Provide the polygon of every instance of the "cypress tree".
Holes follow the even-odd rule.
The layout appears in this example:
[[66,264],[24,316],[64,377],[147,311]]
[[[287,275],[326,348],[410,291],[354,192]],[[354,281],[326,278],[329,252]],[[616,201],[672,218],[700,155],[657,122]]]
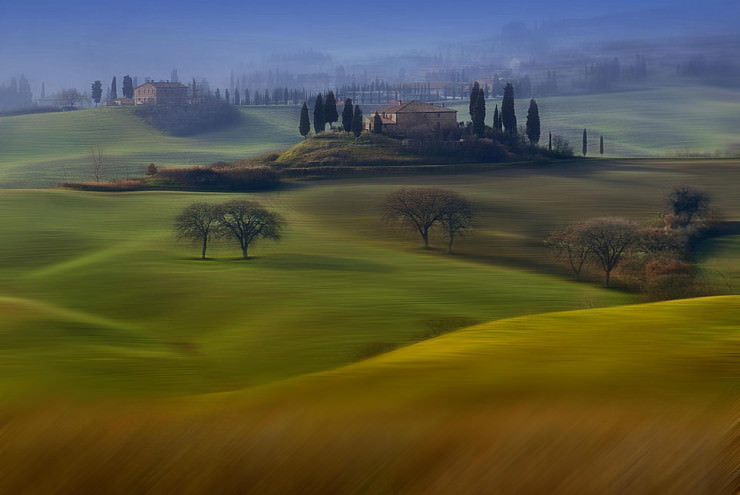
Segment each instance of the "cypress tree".
[[325,122],[324,105],[322,95],[318,94],[315,101],[314,112],[314,129],[316,134],[325,131]]
[[102,95],[102,85],[101,81],[97,80],[92,84],[92,90],[91,95],[92,93],[92,98],[96,105],[100,103]]
[[531,98],[529,109],[528,109],[526,126],[527,134],[531,144],[535,145],[539,143],[541,130],[540,129],[540,121],[537,104],[535,100]]
[[301,110],[299,127],[299,131],[301,135],[305,138],[307,138],[311,126],[309,118],[309,111],[306,102],[304,102]]
[[380,114],[376,113],[375,114],[373,122],[373,133],[377,134],[381,134],[382,133],[383,123]]
[[501,116],[502,124],[508,134],[517,134],[517,123],[515,114],[514,99],[514,89],[511,83],[507,83],[504,90],[504,95],[502,103]]
[[495,108],[493,120],[493,127],[494,131],[496,131],[501,132],[502,128],[502,124],[501,119],[499,112],[498,105],[496,105]]
[[336,105],[336,99],[333,91],[329,91],[326,97],[324,107],[324,119],[331,127],[333,123],[337,122],[339,118]]
[[471,120],[475,128],[477,106],[477,100],[480,94],[479,90],[480,88],[479,84],[476,80],[472,87],[469,99],[469,112]]
[[352,130],[353,108],[353,102],[351,98],[347,98],[345,101],[343,110],[342,115],[342,125],[344,130],[348,133]]
[[363,115],[359,105],[355,105],[352,122],[352,132],[354,133],[355,137],[359,137],[361,135],[363,128]]
[[587,131],[584,127],[583,133],[582,144],[582,152],[583,156],[587,156]]
[[114,76],[112,80],[110,92],[110,100],[117,99],[117,90],[116,77]]
[[222,99],[221,98],[220,88],[216,88],[215,93],[215,98],[218,100]]
[[549,132],[548,145],[548,150],[551,151],[552,151],[552,134],[553,133]]
[[245,89],[243,101],[244,106],[245,105],[250,105],[250,94],[248,89]]
[[226,103],[231,103],[230,95],[228,87],[226,90],[225,88],[225,99]]
[[134,98],[134,91],[133,80],[129,75],[125,75],[123,81],[122,92],[124,98]]
[[473,132],[480,137],[482,137],[484,133],[485,129],[485,115],[486,115],[484,90],[479,87],[478,90],[478,95],[475,99],[475,107],[473,123]]
[[603,157],[604,151],[604,140],[603,136],[604,135],[600,136],[600,155],[602,155]]
[[236,88],[234,94],[234,104],[237,106],[241,105],[241,101],[240,92],[238,88]]

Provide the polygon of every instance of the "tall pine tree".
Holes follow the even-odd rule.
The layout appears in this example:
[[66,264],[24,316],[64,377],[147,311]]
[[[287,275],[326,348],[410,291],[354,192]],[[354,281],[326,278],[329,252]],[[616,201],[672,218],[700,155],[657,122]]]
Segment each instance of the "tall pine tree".
[[124,98],[134,98],[134,87],[132,78],[127,74],[123,79],[122,93]]
[[582,144],[582,152],[583,156],[587,156],[587,131],[584,127],[583,133]]
[[600,136],[600,155],[602,155],[603,157],[604,151],[604,140],[603,136],[604,135]]
[[537,103],[534,99],[531,99],[527,115],[526,128],[527,135],[532,145],[538,144],[540,137],[540,120]]
[[331,127],[333,123],[337,122],[339,117],[337,112],[336,99],[333,91],[329,91],[326,97],[324,105],[324,119]]
[[517,134],[517,122],[515,114],[514,101],[514,89],[511,83],[507,83],[504,90],[504,95],[502,103],[501,116],[502,124],[508,134]]
[[299,127],[299,131],[301,135],[305,138],[307,138],[311,126],[309,118],[309,111],[306,102],[304,102],[301,110]]
[[101,81],[97,80],[92,84],[92,89],[91,93],[92,99],[95,102],[96,106],[100,103],[102,95],[102,85]]
[[110,91],[110,99],[112,100],[117,99],[117,90],[116,77],[114,76],[112,80]]
[[353,102],[351,98],[347,98],[345,101],[343,110],[342,115],[342,124],[344,131],[348,133],[352,130],[353,108]]
[[321,94],[318,94],[315,101],[314,110],[314,128],[316,135],[325,130],[325,115],[324,104],[323,99]]
[[494,131],[501,132],[502,132],[502,123],[498,107],[496,104],[495,108],[493,120],[493,127]]
[[354,133],[355,137],[359,137],[361,135],[363,128],[363,115],[359,105],[355,105],[352,122],[352,132]]
[[373,123],[373,133],[380,134],[382,134],[383,124],[381,116],[376,112],[374,116]]
[[479,87],[478,90],[478,95],[475,99],[475,105],[473,123],[473,132],[480,137],[482,137],[485,131],[485,118],[486,114],[485,103],[485,97],[484,90]]
[[472,87],[471,92],[469,98],[469,112],[471,120],[474,126],[476,121],[477,101],[480,93],[480,89],[479,82],[475,81]]

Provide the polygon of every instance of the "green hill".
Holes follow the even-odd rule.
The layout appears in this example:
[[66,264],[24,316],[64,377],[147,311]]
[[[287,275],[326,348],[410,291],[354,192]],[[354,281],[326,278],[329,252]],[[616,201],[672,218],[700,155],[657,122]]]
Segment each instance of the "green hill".
[[[740,139],[735,131],[740,125],[740,93],[735,89],[695,86],[677,86],[664,88],[577,96],[536,97],[542,124],[541,144],[546,144],[548,132],[562,135],[568,139],[576,152],[580,154],[583,128],[587,128],[589,133],[589,156],[598,156],[600,134],[605,137],[605,154],[610,156],[637,157],[714,154],[740,156]],[[529,99],[516,100],[516,114],[520,125],[525,125]],[[468,102],[454,107],[458,112],[458,120],[470,120]],[[495,104],[501,105],[501,101],[487,100],[487,123],[491,121]]]
[[[356,364],[246,392],[189,397],[168,402],[59,406],[5,413],[2,458],[8,474],[0,479],[0,490],[11,492],[58,487],[58,492],[79,493],[92,486],[120,493],[153,486],[155,492],[226,493],[399,493],[410,494],[483,493],[619,493],[628,485],[630,493],[735,494],[737,489],[737,402],[740,398],[740,297],[734,296],[529,316],[478,325]],[[47,459],[54,459],[40,472],[35,466]]]
[[462,258],[421,254],[412,243],[366,235],[379,227],[376,214],[361,207],[370,197],[326,216],[324,209],[333,204],[331,189],[310,189],[250,195],[284,215],[289,225],[283,242],[257,244],[251,261],[238,260],[239,252],[229,245],[215,245],[208,254],[216,259],[201,263],[196,248],[176,241],[172,228],[174,217],[191,201],[224,201],[234,195],[222,194],[152,193],[110,194],[63,191],[7,191],[0,195],[0,209],[15,213],[0,220],[0,296],[20,301],[0,317],[0,388],[6,395],[37,390],[40,395],[71,392],[95,395],[136,394],[170,395],[242,388],[334,367],[472,323],[533,312],[625,303],[632,296],[529,271],[476,263]]
[[94,180],[91,166],[90,149],[99,145],[104,155],[104,180],[143,176],[147,164],[152,163],[161,166],[204,164],[222,160],[234,160],[289,147],[300,140],[297,130],[298,106],[269,106],[265,107],[246,107],[242,109],[242,122],[236,127],[186,138],[167,136],[133,115],[129,108],[101,108],[70,112],[0,117],[0,187],[44,187],[67,181],[79,181]]

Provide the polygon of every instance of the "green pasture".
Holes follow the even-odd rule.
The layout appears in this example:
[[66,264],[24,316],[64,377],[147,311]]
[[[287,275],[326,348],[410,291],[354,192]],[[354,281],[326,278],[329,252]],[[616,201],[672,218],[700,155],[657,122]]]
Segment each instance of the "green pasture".
[[[736,161],[623,160],[544,165],[505,166],[485,173],[449,176],[422,176],[326,181],[291,185],[277,192],[244,195],[164,192],[106,194],[55,190],[7,190],[0,192],[0,350],[0,389],[9,393],[44,392],[179,394],[239,389],[333,368],[473,324],[522,315],[625,304],[637,301],[639,296],[600,288],[601,275],[595,271],[578,284],[565,269],[559,268],[542,244],[550,230],[593,216],[622,215],[646,225],[657,222],[664,196],[677,184],[690,183],[710,191],[715,207],[729,219],[736,219],[740,208]],[[249,261],[238,260],[239,250],[222,242],[209,249],[209,261],[198,261],[199,247],[176,241],[172,229],[174,218],[191,201],[224,201],[235,196],[255,199],[286,216],[287,228],[282,242],[256,244]],[[380,221],[380,202],[393,189],[420,185],[448,187],[471,199],[475,215],[475,229],[456,243],[454,255],[445,254],[442,236],[432,235],[432,250],[421,249],[419,236]],[[701,263],[734,266],[740,252],[730,239],[722,251],[710,250]],[[722,288],[723,278],[709,273],[711,293],[735,293]]]
[[[740,345],[740,296],[718,296],[655,303],[524,316],[476,325],[351,365],[326,372],[287,381],[276,387],[266,388],[258,397],[284,404],[306,401],[301,407],[379,410],[414,408],[431,405],[436,411],[518,400],[608,396],[611,401],[635,400],[692,402],[713,401],[730,404],[740,399],[740,362],[736,358]],[[230,402],[235,396],[225,395]]]
[[171,137],[151,127],[133,114],[130,108],[100,108],[70,112],[4,117],[0,118],[0,187],[46,187],[65,181],[82,181],[95,180],[91,167],[90,149],[99,146],[103,153],[104,167],[103,178],[107,180],[142,176],[149,163],[164,166],[206,164],[221,160],[235,160],[290,147],[301,139],[297,130],[298,106],[269,106],[265,107],[246,107],[241,110],[243,118],[239,126],[190,137]]
[[[577,96],[564,96],[536,98],[541,120],[541,144],[547,144],[548,132],[566,137],[577,154],[581,154],[583,129],[587,128],[589,137],[588,152],[590,156],[599,156],[599,136],[604,135],[606,156],[634,157],[702,155],[738,156],[740,152],[740,137],[736,131],[740,126],[740,94],[737,90],[711,87],[678,86],[644,90]],[[516,103],[517,122],[521,126],[525,125],[529,99],[518,99]],[[458,120],[470,120],[468,104],[454,106],[458,111]],[[487,123],[492,122],[494,106],[501,101],[487,100]]]
[[[529,313],[626,303],[631,296],[534,272],[481,263],[417,249],[418,243],[388,241],[373,211],[361,212],[361,205],[333,196],[332,189],[319,187],[262,195],[258,199],[285,215],[289,225],[282,243],[257,245],[250,261],[238,260],[238,250],[224,245],[210,251],[212,261],[197,261],[198,248],[176,243],[171,227],[175,215],[193,200],[223,201],[228,196],[177,193],[95,194],[61,191],[6,191],[0,194],[0,207],[5,213],[0,224],[0,306],[1,390],[19,393],[61,393],[65,390],[96,394],[142,393],[177,394],[236,389],[342,365],[376,353],[470,324]],[[327,208],[337,209],[333,217],[322,214]]]

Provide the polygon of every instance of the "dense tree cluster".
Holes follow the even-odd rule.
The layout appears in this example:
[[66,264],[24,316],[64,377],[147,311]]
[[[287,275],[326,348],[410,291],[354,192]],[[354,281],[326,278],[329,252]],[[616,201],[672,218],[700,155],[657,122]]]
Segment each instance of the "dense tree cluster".
[[137,106],[134,111],[137,116],[143,119],[154,127],[174,136],[189,136],[211,131],[230,126],[240,121],[242,115],[235,107],[224,102],[212,99],[203,99],[200,104],[188,105],[147,105]]
[[604,284],[610,286],[612,272],[627,260],[630,269],[644,287],[653,290],[662,283],[663,297],[666,293],[665,289],[671,285],[684,286],[691,273],[689,261],[693,258],[693,247],[705,231],[709,214],[709,196],[704,192],[685,186],[674,188],[666,200],[667,207],[664,217],[664,228],[652,226],[641,228],[635,223],[620,217],[601,217],[573,224],[548,236],[545,242],[579,279],[585,266],[594,266],[604,274]]
[[[337,101],[333,92],[329,91],[326,95],[320,94],[317,95],[313,106],[313,126],[315,135],[325,131],[327,123],[334,128],[333,124],[339,121],[340,117],[337,107]],[[357,137],[361,134],[364,126],[362,112],[359,105],[353,105],[352,99],[345,99],[341,117],[341,129],[348,133],[353,132]],[[308,137],[311,126],[308,104],[305,101],[302,106],[299,121],[299,132],[304,138]],[[381,125],[378,129],[382,129],[382,122]]]
[[24,75],[17,79],[13,77],[7,84],[0,84],[0,111],[7,111],[24,109],[32,106],[33,102],[33,97],[29,82]]

